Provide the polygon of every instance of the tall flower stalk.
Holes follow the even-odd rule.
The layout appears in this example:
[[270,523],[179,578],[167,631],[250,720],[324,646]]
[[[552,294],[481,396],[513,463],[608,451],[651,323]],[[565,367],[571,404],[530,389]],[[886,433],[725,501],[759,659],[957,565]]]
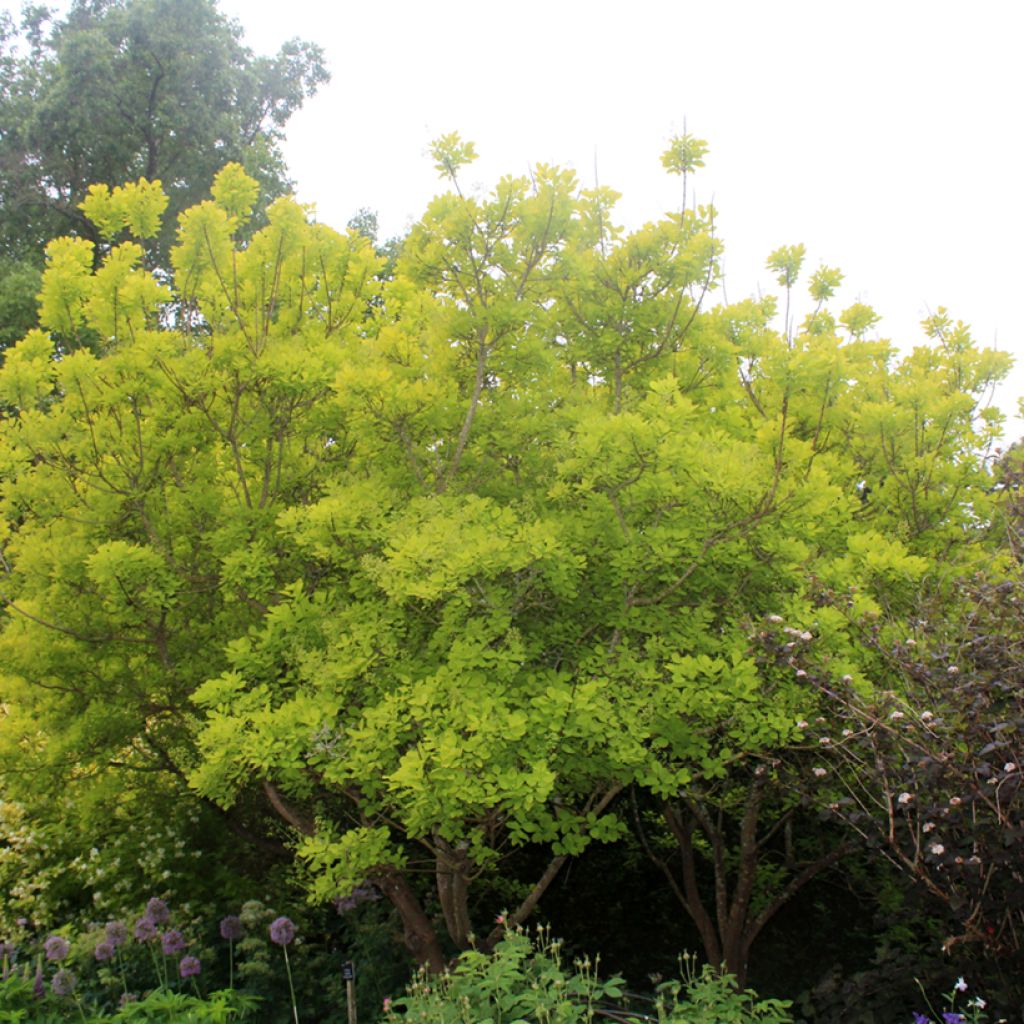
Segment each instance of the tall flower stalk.
[[297,1004],[288,954],[287,947],[295,936],[295,926],[289,918],[282,916],[274,920],[269,927],[271,941],[280,946],[283,950],[295,1024],[299,1024]]
[[197,957],[191,955],[187,955],[180,960],[179,967],[179,974],[182,979],[190,979],[197,998],[202,998],[196,979],[201,972],[201,964]]
[[110,958],[107,954],[109,948],[121,978],[123,994],[127,996],[128,990],[124,959],[121,952],[121,947],[128,942],[130,935],[127,925],[119,919],[107,922],[104,931],[104,938],[95,948],[94,954],[98,962]]
[[243,936],[243,927],[241,919],[235,915],[228,915],[220,921],[220,935],[229,942],[229,988],[234,990],[234,957],[233,952],[234,942]]
[[136,921],[133,931],[134,936],[137,941],[147,947],[157,976],[158,982],[162,987],[167,987],[166,965],[157,954],[155,948],[155,943],[160,937],[156,924],[147,913]]

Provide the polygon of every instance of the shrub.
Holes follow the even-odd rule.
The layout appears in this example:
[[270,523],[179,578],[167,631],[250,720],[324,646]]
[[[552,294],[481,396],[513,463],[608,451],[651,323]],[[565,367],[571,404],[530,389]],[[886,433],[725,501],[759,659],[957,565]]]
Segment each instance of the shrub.
[[[649,1014],[635,1014],[620,1007],[613,1011],[608,1001],[621,1001],[625,995],[621,977],[599,980],[598,963],[587,958],[575,960],[571,971],[564,966],[560,941],[551,939],[548,930],[539,927],[533,938],[521,928],[508,930],[489,955],[475,949],[463,954],[451,970],[438,976],[421,970],[410,984],[404,997],[384,1000],[384,1022],[437,1024],[586,1024],[614,1012],[615,1021],[652,1020]],[[659,1024],[786,1024],[792,1020],[788,1012],[789,1003],[777,1000],[758,1000],[754,993],[739,989],[731,975],[715,973],[707,964],[698,972],[693,958],[683,958],[683,979],[661,985],[653,1002]]]

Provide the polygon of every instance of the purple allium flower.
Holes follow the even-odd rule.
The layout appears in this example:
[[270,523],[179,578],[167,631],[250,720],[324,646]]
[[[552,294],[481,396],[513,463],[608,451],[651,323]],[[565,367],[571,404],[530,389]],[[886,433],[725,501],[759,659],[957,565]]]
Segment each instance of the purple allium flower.
[[340,914],[350,911],[363,902],[374,901],[381,898],[379,893],[371,885],[361,885],[355,887],[348,896],[335,898],[333,902],[336,910]]
[[55,962],[63,961],[69,955],[70,947],[68,940],[61,936],[57,935],[50,935],[44,943],[44,949],[47,960]]
[[154,897],[147,902],[146,914],[154,924],[159,925],[166,923],[170,919],[170,914],[166,902],[161,899]]
[[198,958],[190,955],[182,958],[179,964],[179,973],[182,978],[194,977],[201,973],[201,964]]
[[281,946],[286,946],[295,938],[295,927],[292,921],[286,916],[281,916],[274,920],[269,926],[269,930],[271,941]]
[[128,928],[126,924],[118,920],[108,922],[105,928],[106,941],[111,945],[116,948],[127,942],[130,936]]
[[152,941],[158,937],[158,931],[154,922],[147,914],[142,917],[134,925],[134,937],[140,942],[148,942]]
[[55,995],[65,997],[72,995],[77,981],[72,973],[62,968],[55,973],[51,981],[51,989]]
[[221,937],[227,940],[237,941],[243,937],[244,931],[243,925],[241,919],[236,915],[228,915],[221,920],[219,927]]
[[108,941],[105,940],[98,943],[94,950],[94,956],[97,961],[107,961],[113,958],[115,951],[114,945]]
[[184,951],[187,947],[187,943],[182,933],[178,930],[173,929],[168,931],[161,936],[161,942],[163,953],[168,956],[173,956]]

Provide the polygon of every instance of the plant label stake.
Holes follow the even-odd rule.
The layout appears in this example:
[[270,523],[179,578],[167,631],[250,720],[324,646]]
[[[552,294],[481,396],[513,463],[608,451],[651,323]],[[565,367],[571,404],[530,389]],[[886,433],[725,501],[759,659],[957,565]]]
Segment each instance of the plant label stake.
[[353,961],[347,961],[342,964],[342,977],[346,984],[347,1005],[348,1017],[348,1024],[357,1024],[356,1008],[354,987],[355,981],[355,969]]

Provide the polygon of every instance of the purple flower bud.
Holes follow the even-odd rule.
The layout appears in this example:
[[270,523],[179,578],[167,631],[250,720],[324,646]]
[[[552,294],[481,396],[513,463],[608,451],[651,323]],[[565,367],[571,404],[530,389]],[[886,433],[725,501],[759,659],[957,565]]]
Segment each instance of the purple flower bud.
[[281,916],[274,920],[269,926],[269,930],[271,941],[283,947],[289,944],[295,938],[295,927],[292,921],[286,916]]
[[221,937],[227,940],[231,940],[236,941],[241,939],[244,933],[243,925],[241,919],[236,915],[228,915],[221,920],[219,925]]
[[182,978],[194,977],[201,973],[201,964],[198,958],[191,956],[184,956],[179,963],[179,973]]
[[106,941],[116,948],[127,942],[130,936],[129,931],[126,924],[120,921],[111,921],[106,924],[105,931]]
[[44,943],[44,949],[47,961],[60,962],[68,957],[70,950],[70,944],[64,937],[57,935],[50,935]]
[[173,956],[184,951],[187,947],[187,943],[182,933],[178,930],[172,929],[163,934],[161,938],[161,942],[163,953],[168,956]]
[[158,936],[158,931],[154,922],[148,915],[143,915],[135,924],[133,932],[135,939],[141,942],[149,942],[155,940]]
[[43,972],[41,965],[37,969],[33,986],[33,994],[38,999],[42,999],[45,993]]
[[119,1002],[119,1007],[122,1008],[127,1004],[137,1002],[139,998],[138,994],[125,992],[121,996]]
[[76,983],[74,975],[62,968],[55,973],[51,981],[51,989],[55,995],[63,997],[71,996],[74,991]]
[[101,962],[109,960],[113,958],[115,951],[114,945],[108,941],[104,940],[99,942],[94,949],[94,955],[96,960]]
[[930,1019],[925,1015],[919,1012],[915,1011],[914,1016],[913,1024],[931,1024]]
[[154,924],[159,925],[166,923],[169,919],[170,915],[166,902],[161,899],[153,897],[147,902],[146,914]]
[[339,914],[351,911],[361,903],[380,899],[380,894],[370,885],[361,885],[354,888],[348,896],[335,898],[333,902],[335,908]]

